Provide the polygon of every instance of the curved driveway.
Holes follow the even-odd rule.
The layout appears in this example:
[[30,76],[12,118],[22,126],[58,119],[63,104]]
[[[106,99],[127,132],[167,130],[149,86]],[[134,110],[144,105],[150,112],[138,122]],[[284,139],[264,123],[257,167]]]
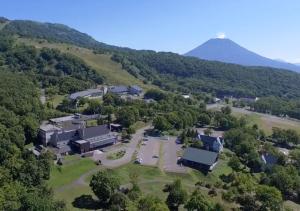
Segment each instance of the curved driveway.
[[[101,160],[102,165],[109,168],[115,168],[128,163],[132,161],[132,158],[134,153],[137,149],[137,144],[138,146],[139,141],[143,139],[143,135],[145,131],[146,130],[150,128],[150,126],[146,126],[146,127],[139,129],[132,137],[131,141],[123,146],[121,147],[112,147],[112,150],[110,150],[101,154],[96,156],[94,159],[97,160]],[[106,156],[114,152],[121,151],[119,150],[124,150],[126,151],[125,155],[121,158],[116,160],[108,160]]]

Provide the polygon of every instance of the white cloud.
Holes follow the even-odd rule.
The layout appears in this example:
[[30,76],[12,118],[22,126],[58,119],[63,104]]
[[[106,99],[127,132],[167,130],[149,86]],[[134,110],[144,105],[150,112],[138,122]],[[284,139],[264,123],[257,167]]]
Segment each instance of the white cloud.
[[224,32],[220,32],[218,33],[217,34],[217,38],[222,39],[226,38],[226,34]]

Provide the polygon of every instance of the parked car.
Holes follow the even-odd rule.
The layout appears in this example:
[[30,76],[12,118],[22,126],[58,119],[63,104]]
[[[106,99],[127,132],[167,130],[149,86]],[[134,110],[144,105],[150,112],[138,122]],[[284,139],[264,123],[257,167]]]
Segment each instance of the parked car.
[[182,165],[182,160],[183,162],[182,157],[178,157],[177,159],[177,163],[178,165]]
[[137,158],[134,162],[134,163],[139,164],[143,163],[142,162],[142,159],[141,158]]

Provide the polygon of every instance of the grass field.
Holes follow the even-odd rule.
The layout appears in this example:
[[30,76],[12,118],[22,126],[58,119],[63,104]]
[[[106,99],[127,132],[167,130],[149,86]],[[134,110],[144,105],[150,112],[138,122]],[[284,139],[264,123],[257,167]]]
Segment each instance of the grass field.
[[[220,160],[220,161],[213,172],[207,175],[202,174],[201,172],[190,169],[187,174],[167,173],[160,170],[160,168],[139,165],[131,163],[115,169],[109,170],[111,174],[121,179],[122,186],[128,184],[130,180],[129,175],[133,172],[138,175],[138,182],[144,194],[153,194],[165,200],[166,195],[162,190],[165,184],[170,183],[177,178],[181,178],[184,188],[190,193],[193,191],[197,182],[202,181],[213,185],[218,179],[220,175],[224,173],[228,175],[231,171],[227,164],[227,160]],[[94,162],[86,158],[81,158],[78,156],[67,156],[64,160],[65,164],[60,169],[53,167],[51,171],[51,180],[49,181],[49,185],[54,188],[55,197],[58,199],[62,199],[66,202],[69,209],[72,210],[77,210],[71,205],[75,198],[84,194],[93,195],[88,185],[93,174],[88,174],[84,179],[84,184],[76,184],[75,181],[77,181],[79,177],[87,172],[94,171],[101,168],[95,165]],[[221,199],[221,195],[219,192],[218,196],[211,198],[214,200],[222,203],[228,209],[235,205],[231,204],[228,204]],[[204,187],[203,192],[208,192]]]
[[114,85],[117,84],[130,85],[135,84],[140,86],[146,90],[155,87],[153,86],[144,84],[141,80],[136,78],[127,72],[126,70],[122,69],[121,64],[115,62],[111,60],[111,55],[105,54],[94,54],[92,50],[87,49],[67,44],[59,43],[50,43],[46,41],[37,40],[31,39],[19,38],[18,40],[24,44],[36,46],[38,48],[46,47],[51,48],[59,49],[63,52],[72,54],[82,59],[91,67],[98,71],[101,75],[105,77],[107,83]]
[[50,179],[48,183],[51,187],[55,189],[63,186],[72,182],[77,179],[83,174],[95,168],[96,166],[94,162],[90,159],[86,158],[81,158],[79,159],[69,160],[65,160],[66,164],[61,166],[60,167],[56,165],[52,167]]
[[[235,108],[232,107],[232,114],[237,117],[242,117],[242,116],[246,117],[247,120],[250,126],[251,125],[257,124],[259,128],[263,129],[266,133],[267,135],[271,135],[273,126],[274,127],[276,127],[284,129],[293,129],[300,133],[300,121],[287,119],[285,118],[281,118],[274,116],[271,115],[254,112],[248,111],[243,109]],[[211,110],[220,110],[221,107],[226,105],[224,104],[218,104],[218,105],[212,108]]]
[[233,111],[233,115],[238,117],[245,116],[250,125],[252,125],[257,124],[259,128],[263,129],[267,134],[267,135],[271,135],[273,126],[274,127],[276,127],[284,129],[293,129],[299,132],[300,134],[300,122],[296,121],[293,121],[285,119],[279,119],[276,117],[268,116],[261,114],[257,113],[245,114],[239,112],[235,110]]
[[[202,174],[201,172],[190,169],[187,174],[171,173],[167,173],[162,171],[156,167],[144,166],[131,163],[115,169],[108,170],[110,174],[119,178],[122,185],[127,185],[130,181],[130,173],[134,173],[138,175],[138,183],[141,189],[144,194],[151,194],[165,200],[167,194],[162,191],[165,185],[173,181],[178,178],[182,180],[182,184],[190,195],[195,188],[195,183],[201,181],[207,184],[211,184],[213,186],[219,180],[219,176],[223,174],[229,174],[231,171],[227,164],[228,158],[221,159],[213,171],[207,175]],[[78,197],[85,195],[90,195],[95,198],[88,184],[91,179],[94,172],[102,168],[95,165],[92,161],[87,158],[82,159],[78,156],[68,156],[64,159],[65,163],[59,171],[57,168],[52,168],[51,175],[51,180],[49,181],[49,185],[54,188],[54,193],[56,198],[65,201],[69,210],[80,210],[73,207],[72,202]],[[216,202],[222,203],[226,210],[236,207],[236,204],[226,202],[222,200],[222,195],[219,190],[217,196],[210,196],[210,199]],[[288,207],[294,210],[299,210],[299,205],[289,201],[284,202],[284,207]],[[90,175],[88,173],[81,184],[75,184],[79,177],[88,172],[92,172]],[[207,194],[209,189],[201,188],[202,192]]]

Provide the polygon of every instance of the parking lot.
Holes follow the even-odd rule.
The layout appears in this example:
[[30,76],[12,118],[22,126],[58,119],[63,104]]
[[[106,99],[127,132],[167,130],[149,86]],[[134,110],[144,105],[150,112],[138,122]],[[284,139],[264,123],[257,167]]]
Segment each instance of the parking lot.
[[147,165],[154,166],[158,164],[161,142],[159,139],[153,138],[148,138],[147,141],[143,141],[142,143],[137,157],[142,165]]
[[171,138],[167,141],[163,142],[163,165],[164,171],[169,172],[182,173],[186,173],[187,169],[183,166],[178,165],[177,162],[179,152],[182,150],[182,145],[176,143],[176,137],[169,137]]
[[[176,144],[176,137],[163,138],[155,137],[147,137],[147,141],[143,141],[143,142],[140,149],[138,153],[138,158],[140,162],[141,165],[147,165],[154,166],[158,165],[158,161],[160,160],[164,171],[169,172],[184,173],[186,172],[186,168],[177,164],[178,154],[178,152],[182,150],[181,149],[182,145]],[[160,154],[160,149],[162,146],[162,150]]]

